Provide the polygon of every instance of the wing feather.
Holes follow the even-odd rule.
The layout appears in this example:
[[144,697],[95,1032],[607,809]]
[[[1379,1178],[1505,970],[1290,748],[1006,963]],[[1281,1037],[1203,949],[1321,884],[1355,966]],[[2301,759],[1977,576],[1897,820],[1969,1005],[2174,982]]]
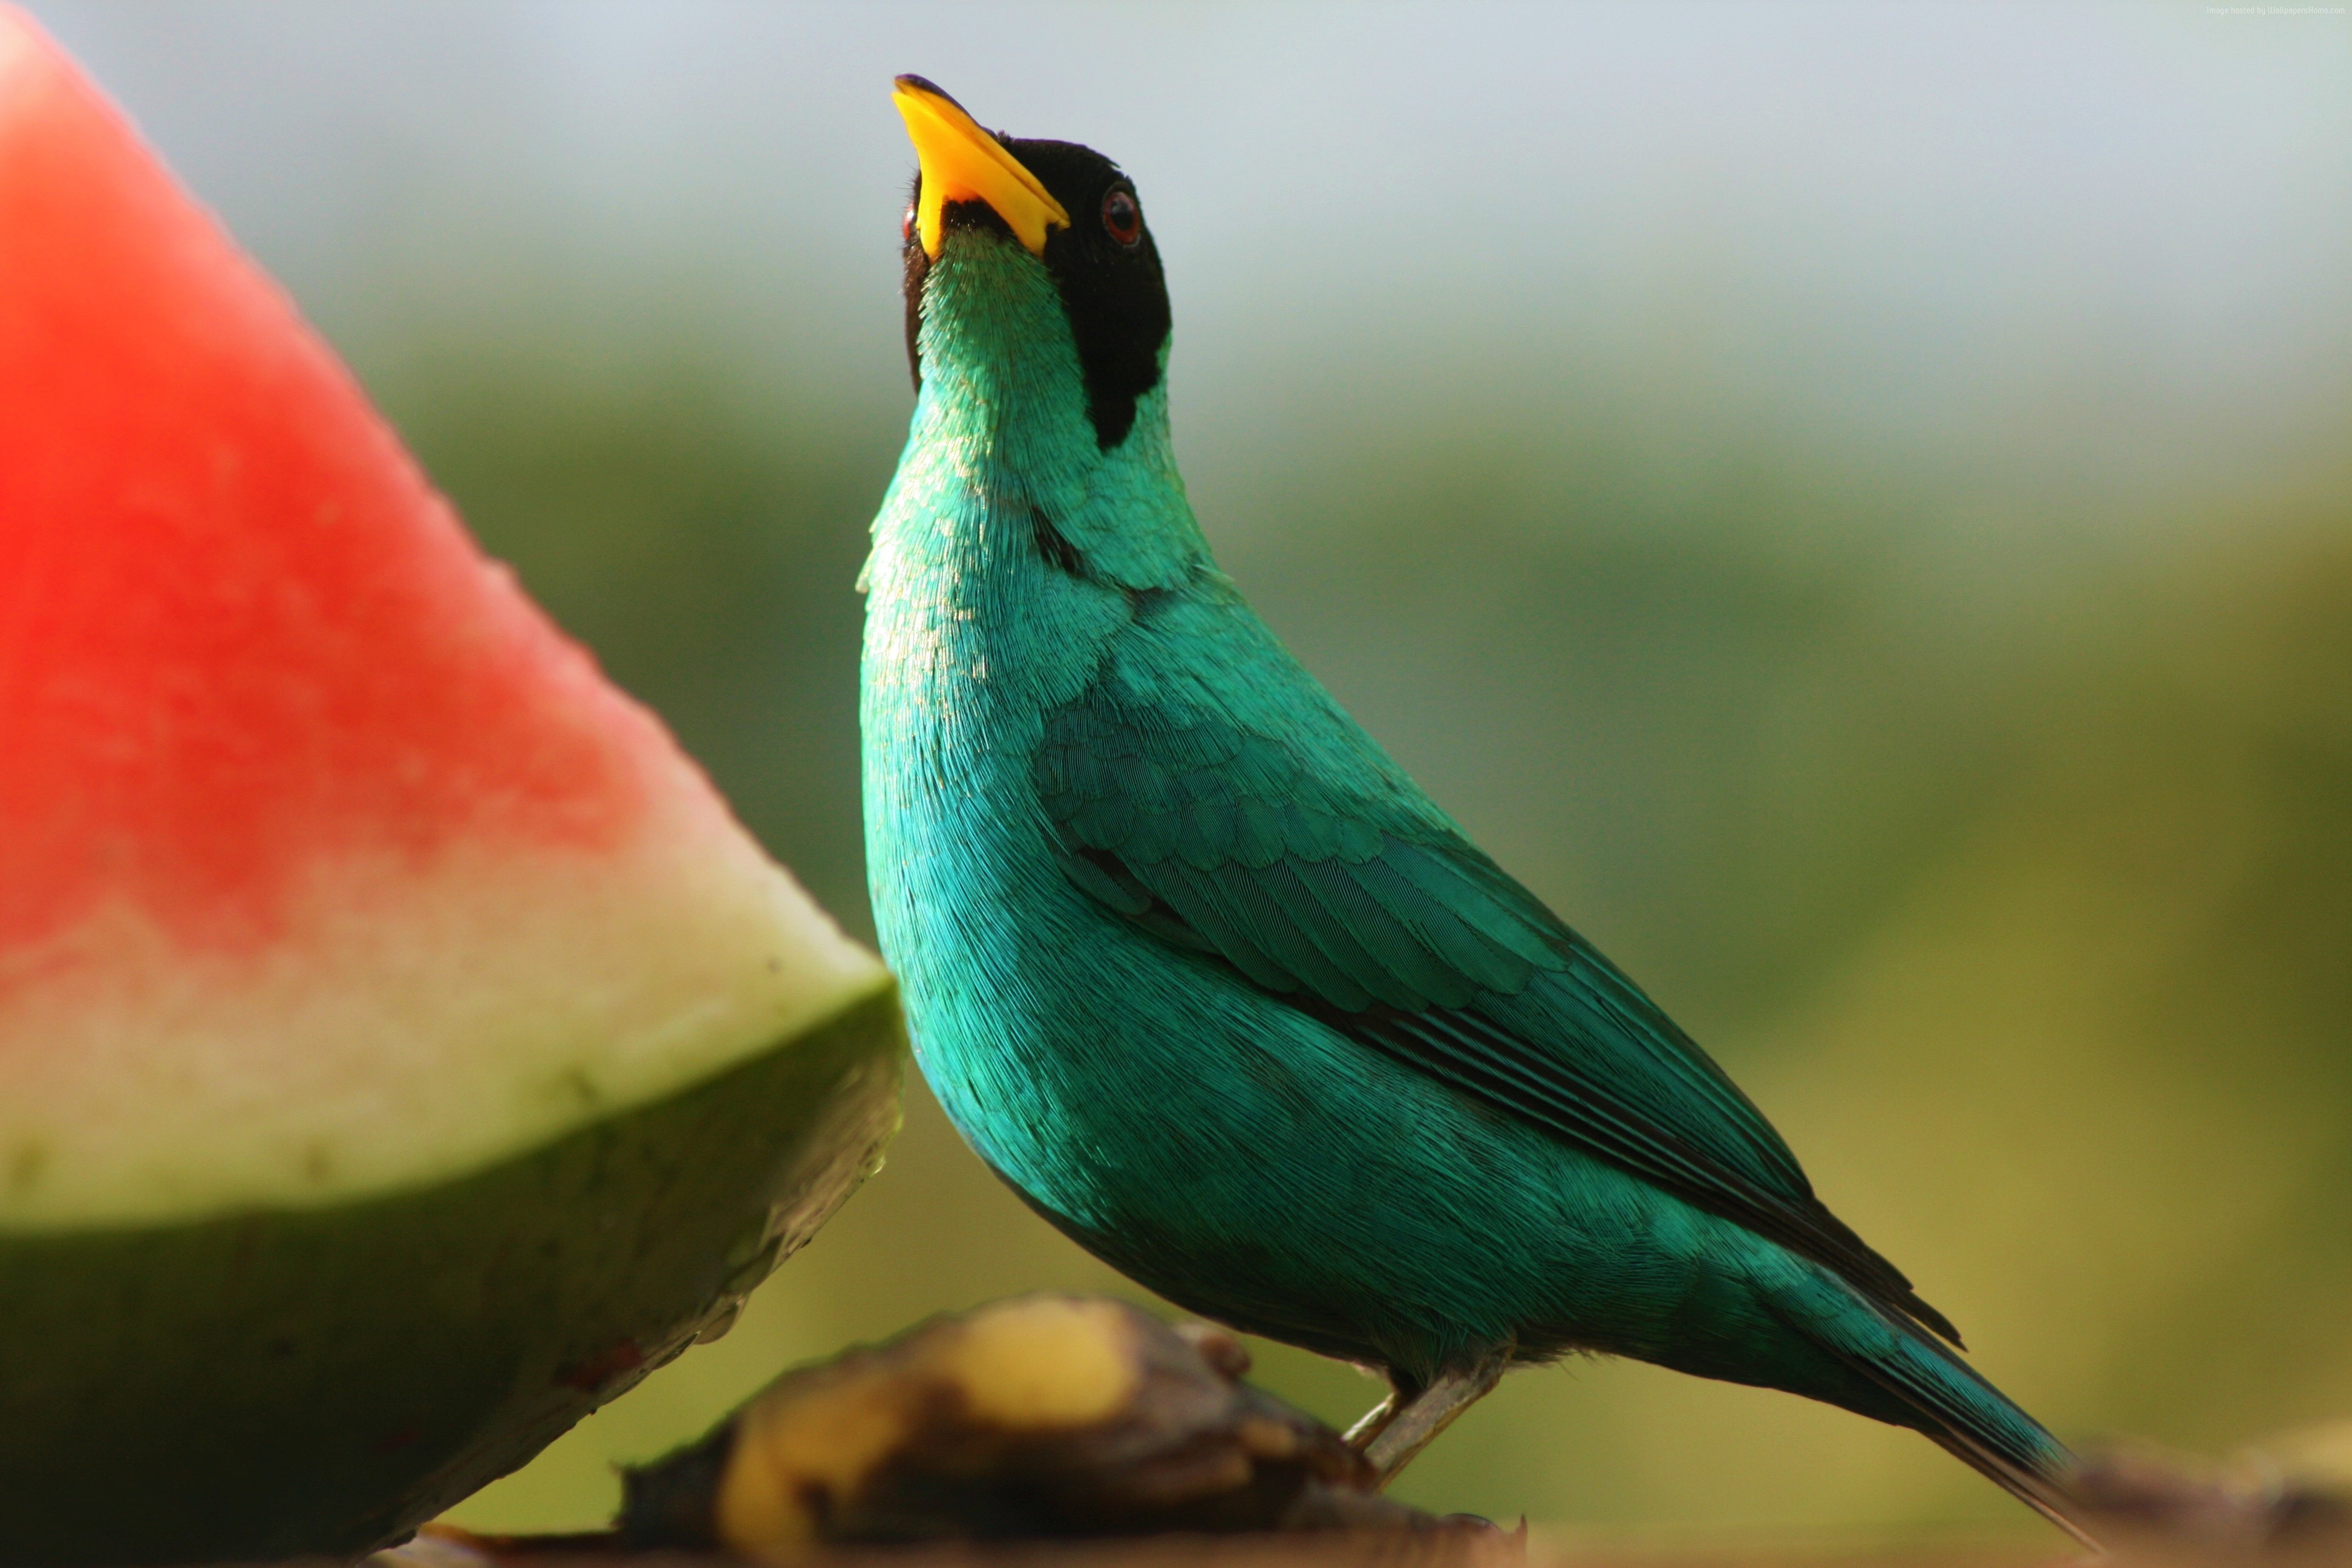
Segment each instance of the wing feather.
[[1796,1160],[1760,1112],[1640,988],[1397,779],[1339,780],[1310,769],[1298,747],[1198,709],[1178,712],[1101,684],[1049,717],[1035,766],[1040,800],[1071,882],[1104,907],[1175,946],[1214,955],[1255,986],[1465,1093],[1821,1262],[1889,1307],[1958,1342],[1950,1323],[1918,1298],[1906,1279],[1819,1203]]

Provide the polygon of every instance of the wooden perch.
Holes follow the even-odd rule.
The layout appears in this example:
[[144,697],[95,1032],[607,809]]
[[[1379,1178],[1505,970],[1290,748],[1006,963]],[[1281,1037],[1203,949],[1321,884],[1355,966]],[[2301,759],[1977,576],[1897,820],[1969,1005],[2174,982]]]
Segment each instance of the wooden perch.
[[888,1343],[781,1377],[702,1441],[627,1476],[620,1535],[637,1547],[720,1548],[769,1562],[794,1559],[813,1544],[959,1539],[1024,1540],[1352,1527],[1499,1535],[1483,1521],[1444,1521],[1377,1496],[1370,1465],[1325,1424],[1240,1380],[1249,1363],[1238,1342],[1220,1330],[1175,1330],[1138,1309],[1111,1300],[1036,1296],[928,1323]]
[[[1528,1558],[1526,1536],[1463,1515],[1442,1519],[1379,1497],[1370,1464],[1327,1425],[1243,1381],[1249,1358],[1231,1333],[1196,1324],[1176,1329],[1128,1304],[1103,1299],[1039,1295],[932,1321],[887,1342],[782,1375],[698,1442],[625,1475],[624,1509],[614,1531],[583,1537],[486,1538],[436,1526],[371,1568],[614,1568],[614,1558],[666,1568],[719,1568],[749,1561],[793,1568],[1519,1568]],[[2077,1492],[2125,1564],[2352,1563],[2352,1513],[2331,1471],[2288,1451],[2213,1467],[2132,1447],[2093,1456],[2077,1478]],[[1834,1554],[1843,1568],[1875,1561],[1917,1568],[2034,1568],[2087,1561],[2055,1538],[2042,1546]],[[1716,1567],[1832,1561],[1787,1548],[1759,1554],[1729,1542],[1685,1560]],[[1667,1563],[1654,1552],[1537,1552],[1554,1563]]]

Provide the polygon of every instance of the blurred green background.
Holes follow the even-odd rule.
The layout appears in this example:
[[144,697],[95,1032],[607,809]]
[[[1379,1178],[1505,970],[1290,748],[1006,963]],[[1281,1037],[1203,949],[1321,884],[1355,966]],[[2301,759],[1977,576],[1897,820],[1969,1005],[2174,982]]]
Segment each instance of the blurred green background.
[[[853,931],[866,934],[856,791],[856,569],[908,411],[893,253],[910,160],[884,94],[892,71],[931,74],[992,123],[1099,144],[1136,174],[1171,269],[1179,451],[1221,559],[1298,653],[1486,845],[1662,997],[1779,1121],[1827,1198],[1965,1327],[1980,1366],[2069,1437],[2128,1432],[2210,1452],[2352,1412],[2352,24],[2338,15],[2230,16],[2203,6],[1055,7],[605,5],[33,5],[337,342],[481,536],[621,682],[661,711],[758,833]],[[2039,1528],[1924,1441],[1820,1406],[1618,1363],[1518,1374],[1408,1474],[1413,1502],[1602,1530]],[[690,1437],[779,1368],[995,1295],[1044,1287],[1129,1290],[996,1186],[917,1087],[887,1168],[759,1294],[731,1337],[691,1352],[456,1514],[477,1528],[588,1526],[614,1506],[613,1467]],[[1338,1422],[1378,1392],[1353,1371],[1265,1346],[1264,1379]]]

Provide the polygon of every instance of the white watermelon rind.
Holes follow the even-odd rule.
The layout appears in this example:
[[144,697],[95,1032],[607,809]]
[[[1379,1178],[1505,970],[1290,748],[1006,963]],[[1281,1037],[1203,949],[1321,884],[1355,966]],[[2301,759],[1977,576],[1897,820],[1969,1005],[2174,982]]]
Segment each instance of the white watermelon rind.
[[47,939],[0,948],[0,1236],[193,1220],[239,1207],[330,1207],[450,1179],[710,1076],[781,1037],[796,1035],[887,983],[887,973],[758,847],[648,714],[614,704],[643,804],[641,816],[613,842],[588,847],[491,840],[454,842],[421,860],[356,849],[320,861],[284,896],[270,941],[212,946],[164,930],[134,903],[104,903]]

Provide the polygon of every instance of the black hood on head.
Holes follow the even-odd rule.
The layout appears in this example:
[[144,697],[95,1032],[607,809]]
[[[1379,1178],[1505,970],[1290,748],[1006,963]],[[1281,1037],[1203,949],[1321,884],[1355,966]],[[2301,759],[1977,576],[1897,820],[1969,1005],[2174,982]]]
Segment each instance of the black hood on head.
[[[1119,445],[1132,428],[1137,401],[1160,382],[1160,353],[1169,339],[1171,319],[1161,264],[1131,183],[1108,157],[1074,142],[1006,138],[996,138],[1059,201],[1071,216],[1071,226],[1050,230],[1042,258],[1055,279],[1076,342],[1088,398],[1088,414],[1101,449]],[[919,385],[921,376],[919,335],[924,288],[931,264],[910,225],[904,247],[906,327],[910,370]],[[1012,242],[1009,226],[983,202],[961,200],[944,208],[945,233],[990,228]],[[1120,234],[1115,196],[1134,204],[1131,238]],[[920,174],[910,195],[910,209],[919,202]]]

